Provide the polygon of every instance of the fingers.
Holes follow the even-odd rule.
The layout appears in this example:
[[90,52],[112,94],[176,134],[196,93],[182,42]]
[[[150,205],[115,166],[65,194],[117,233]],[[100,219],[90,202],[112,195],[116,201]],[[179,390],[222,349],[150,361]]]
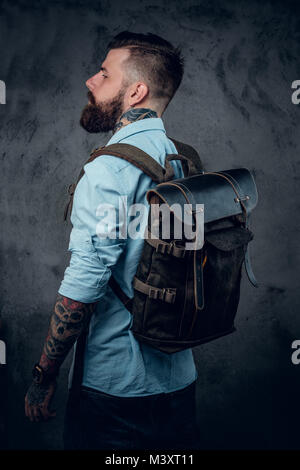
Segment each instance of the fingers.
[[30,417],[30,406],[29,408],[27,396],[26,394],[25,399],[25,414],[30,420],[31,415]]
[[49,390],[49,392],[46,397],[42,407],[42,415],[45,420],[49,420],[48,419],[56,416],[56,410],[50,411],[50,406],[55,390],[56,386],[53,383]]
[[39,407],[40,406],[35,406],[33,407],[32,408],[33,421],[35,422],[39,422],[41,418],[41,411]]
[[29,405],[28,400],[26,395],[25,400],[25,416],[29,418],[31,422],[36,422],[45,421],[56,416],[56,410],[50,411],[47,406],[43,405]]
[[36,422],[45,421],[56,416],[56,411],[51,411],[43,407],[39,406],[30,406],[28,405],[26,410],[25,412],[26,416],[30,419],[31,422]]
[[34,418],[33,406],[29,405],[27,396],[26,394],[25,401],[25,413],[28,418],[29,418],[31,422],[34,422],[35,419]]
[[31,422],[37,422],[39,421],[41,416],[40,411],[37,406],[29,405],[27,398],[26,396],[25,401],[25,415],[29,418]]

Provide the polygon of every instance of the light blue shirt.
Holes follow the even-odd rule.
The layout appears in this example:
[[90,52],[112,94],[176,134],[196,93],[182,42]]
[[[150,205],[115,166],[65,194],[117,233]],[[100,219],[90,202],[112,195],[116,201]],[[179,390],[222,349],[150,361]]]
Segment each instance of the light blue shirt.
[[[130,298],[134,295],[132,283],[142,251],[144,240],[141,236],[137,238],[120,237],[125,223],[130,221],[129,216],[112,218],[112,227],[118,236],[114,239],[101,236],[103,232],[100,223],[103,218],[99,211],[99,206],[106,202],[114,207],[118,216],[120,215],[120,198],[127,203],[127,209],[131,204],[142,203],[148,208],[146,192],[157,184],[137,167],[123,159],[108,155],[102,155],[84,166],[85,173],[79,182],[75,190],[71,220],[73,226],[70,237],[69,250],[71,254],[70,264],[65,271],[64,278],[59,289],[59,294],[84,303],[99,301],[91,320],[84,361],[83,385],[115,396],[140,396],[175,391],[188,385],[198,378],[191,348],[172,354],[164,353],[136,340],[129,328],[133,317],[113,292],[107,283],[112,273],[123,290]],[[106,145],[119,142],[131,144],[145,151],[164,167],[166,154],[178,153],[172,141],[167,138],[162,118],[147,118],[129,124],[115,133]],[[171,161],[175,174],[175,178],[183,177],[181,162]],[[143,214],[141,225],[147,223],[148,211]],[[69,380],[72,376],[72,367]]]

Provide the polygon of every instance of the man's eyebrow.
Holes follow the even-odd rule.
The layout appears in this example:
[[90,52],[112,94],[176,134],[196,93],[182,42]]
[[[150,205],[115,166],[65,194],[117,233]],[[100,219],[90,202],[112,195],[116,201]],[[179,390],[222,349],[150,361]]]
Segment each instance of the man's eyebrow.
[[104,67],[102,66],[100,69],[100,71],[104,71],[104,72],[108,73],[108,70]]

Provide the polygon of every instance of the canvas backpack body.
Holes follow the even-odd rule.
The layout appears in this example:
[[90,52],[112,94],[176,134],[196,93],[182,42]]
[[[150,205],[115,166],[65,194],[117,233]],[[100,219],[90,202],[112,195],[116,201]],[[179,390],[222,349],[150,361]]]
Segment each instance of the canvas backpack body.
[[[217,172],[204,171],[199,154],[190,146],[172,139],[179,153],[166,156],[165,168],[161,166],[149,155],[137,148],[127,144],[114,144],[95,150],[88,161],[108,154],[125,159],[137,166],[154,180],[158,185],[148,191],[149,214],[142,253],[133,282],[134,297],[129,299],[112,276],[109,282],[110,286],[132,315],[131,331],[138,340],[167,353],[173,353],[207,342],[235,331],[235,320],[239,304],[243,262],[250,281],[254,286],[258,286],[251,268],[248,246],[254,235],[249,229],[249,216],[257,203],[257,191],[253,177],[247,168],[240,168]],[[189,232],[202,233],[202,242],[191,249],[191,240],[186,237],[186,220],[190,223]],[[173,179],[174,174],[170,162],[173,158],[181,160],[185,177],[178,179]],[[169,232],[167,238],[162,236],[166,216],[168,216]],[[70,192],[70,206],[76,185],[72,185]],[[181,208],[181,219],[171,208]],[[186,210],[191,212],[187,219],[183,216]],[[175,227],[181,227],[180,237],[176,232]],[[78,179],[84,174],[82,169]],[[160,210],[163,204],[165,212]]]

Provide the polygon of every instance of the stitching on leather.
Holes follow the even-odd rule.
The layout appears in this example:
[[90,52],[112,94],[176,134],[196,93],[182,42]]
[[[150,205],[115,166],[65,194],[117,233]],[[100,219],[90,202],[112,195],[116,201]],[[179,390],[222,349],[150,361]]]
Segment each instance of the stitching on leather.
[[222,171],[222,174],[224,174],[228,176],[230,178],[231,178],[238,188],[241,194],[243,193],[242,189],[238,182],[233,176],[228,173],[224,171]]
[[[240,196],[237,190],[234,185],[230,180],[230,179],[221,173],[215,172],[208,172],[205,174],[214,174],[219,176],[222,177],[229,182],[238,198],[240,199]],[[247,209],[243,201],[240,201],[240,203],[243,208],[246,215],[247,217]]]
[[196,204],[195,199],[191,191],[190,190],[184,183],[181,182],[177,184],[180,185],[184,187],[189,193],[190,194],[192,199],[196,209]]

